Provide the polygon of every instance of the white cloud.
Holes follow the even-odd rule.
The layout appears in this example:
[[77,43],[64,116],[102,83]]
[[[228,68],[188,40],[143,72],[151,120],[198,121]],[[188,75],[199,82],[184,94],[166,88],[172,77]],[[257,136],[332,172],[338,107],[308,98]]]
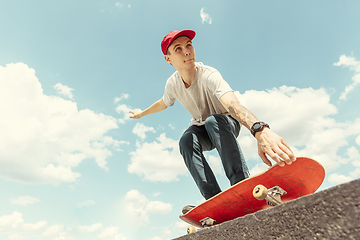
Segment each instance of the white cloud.
[[146,132],[151,132],[155,133],[156,132],[153,127],[148,127],[143,124],[138,122],[138,124],[137,122],[134,128],[133,127],[132,133],[136,134],[137,136],[143,140],[146,138]]
[[144,209],[146,205],[149,201],[146,197],[146,196],[140,193],[140,192],[136,190],[132,190],[128,192],[127,193],[125,197],[125,208],[130,221],[134,222],[139,221],[141,226],[142,225],[146,225],[149,221],[149,217],[148,213]]
[[41,235],[49,237],[53,237],[57,236],[63,232],[64,226],[65,225],[59,224],[56,224],[52,225],[46,229],[44,233]]
[[221,160],[218,156],[211,155],[209,154],[205,154],[205,156],[214,173],[215,174],[220,175],[224,175],[224,173]]
[[352,57],[344,56],[346,55],[341,55],[338,62],[333,64],[335,66],[343,66],[348,67],[352,70],[356,72],[360,72],[360,62],[355,59],[357,58]]
[[59,236],[54,239],[55,240],[77,240],[77,239],[73,237],[68,235],[67,233],[63,232],[64,233],[60,233]]
[[98,236],[99,238],[109,240],[126,240],[126,238],[121,234],[119,234],[119,227],[115,227],[111,226],[103,230]]
[[68,235],[67,233],[63,232],[64,226],[63,224],[54,224],[46,229],[46,230],[42,235],[46,237],[51,238],[55,240],[75,240],[77,239],[73,237]]
[[22,217],[23,215],[20,213],[15,211],[13,214],[9,215],[5,215],[0,217],[0,230],[16,229],[20,228],[19,227],[23,222],[24,221]]
[[360,159],[360,154],[358,150],[353,146],[351,146],[351,147],[347,149],[346,153],[348,156],[350,161],[351,160],[356,160]]
[[39,168],[37,172],[35,173],[39,179],[44,180],[42,179],[47,179],[49,180],[59,182],[57,181],[64,182],[72,182],[76,181],[77,178],[81,176],[81,174],[74,172],[72,172],[71,168],[66,166],[55,166],[55,165],[51,163],[44,167]]
[[45,228],[47,226],[47,222],[45,221],[41,221],[34,224],[31,224],[25,223],[22,225],[22,229],[26,231],[38,231]]
[[42,229],[46,227],[47,223],[44,221],[40,221],[34,224],[24,223],[23,214],[20,213],[16,211],[10,215],[6,215],[0,216],[0,231],[6,231],[15,230],[17,233],[23,231],[37,231]]
[[73,99],[73,95],[72,91],[75,89],[70,88],[67,86],[60,83],[58,83],[53,87],[57,90],[58,94],[62,95],[63,96],[68,98]]
[[136,190],[130,190],[125,197],[125,206],[128,216],[131,221],[140,223],[140,225],[146,225],[149,221],[149,214],[169,214],[172,210],[173,204],[156,201],[150,201],[147,197]]
[[124,99],[127,99],[131,96],[128,94],[123,93],[121,96],[122,97],[116,97],[114,98],[114,102],[115,104]]
[[[287,143],[292,146],[295,152],[295,146],[302,149],[297,151],[296,155],[302,155],[316,158],[326,165],[336,167],[335,161],[324,157],[335,155],[338,148],[346,144],[345,138],[346,134],[346,129],[344,125],[336,123],[334,119],[329,118],[330,115],[337,113],[336,107],[330,103],[330,95],[323,89],[315,90],[311,88],[301,89],[293,87],[282,86],[282,87],[264,91],[254,91],[256,90],[247,91],[243,94],[236,93],[241,103],[253,113],[259,119],[269,123],[272,130],[284,138]],[[246,158],[257,158],[257,147],[255,139],[249,133],[247,129],[243,127],[239,141]],[[325,152],[325,156],[320,156]]]
[[56,96],[48,96],[44,94],[41,84],[35,75],[35,70],[22,63],[8,64],[4,67],[0,66],[0,111],[4,117],[0,117],[0,124],[2,131],[0,135],[0,178],[28,183],[45,184],[58,184],[62,182],[72,182],[82,175],[71,170],[85,159],[94,158],[100,167],[107,170],[106,160],[112,153],[110,149],[125,143],[113,139],[105,135],[109,130],[118,128],[115,118],[100,113],[98,114],[88,109],[78,110],[76,103]]
[[258,163],[260,164],[256,164],[253,168],[248,171],[250,171],[250,175],[253,176],[254,176],[263,172],[268,169],[267,165],[266,165],[262,163]]
[[154,195],[152,196],[156,197],[161,195],[163,193],[159,192],[156,192],[152,194]]
[[160,237],[155,236],[155,237],[150,238],[147,240],[162,240],[162,238]]
[[146,212],[152,214],[166,214],[172,211],[172,207],[173,205],[169,203],[165,203],[158,201],[151,201],[146,205],[145,210]]
[[360,134],[356,139],[356,143],[360,146]]
[[8,236],[6,240],[19,240],[23,239],[22,236],[21,236],[17,234],[13,235],[10,235],[9,238]]
[[340,97],[340,100],[347,100],[347,98],[348,94],[356,88],[360,83],[360,61],[355,61],[357,60],[353,57],[349,57],[344,55],[341,55],[338,62],[333,64],[335,66],[341,66],[348,67],[356,73],[352,78],[352,84],[348,85],[342,93]]
[[78,231],[81,233],[92,233],[100,231],[102,228],[102,224],[100,223],[96,223],[90,226],[80,226],[78,227]]
[[[236,93],[241,103],[253,113],[259,119],[268,123],[273,131],[283,137],[293,150],[296,156],[303,156],[310,157],[322,163],[328,173],[337,171],[341,165],[351,162],[358,154],[355,148],[350,145],[351,136],[357,136],[360,132],[360,120],[351,121],[342,123],[335,120],[337,109],[330,101],[330,94],[321,88],[316,90],[311,88],[302,89],[294,87],[281,86],[282,87],[264,91],[247,91],[243,94]],[[252,137],[247,129],[244,126],[238,139],[244,153],[246,159],[252,159],[261,160],[257,153],[257,147],[256,140]],[[256,165],[251,171],[252,175],[259,173],[267,169],[264,163]],[[345,176],[338,174],[329,178],[330,183],[342,182]],[[347,154],[343,156],[339,150],[348,145]],[[360,173],[360,170],[354,170],[353,175]]]
[[179,221],[175,222],[175,223],[173,227],[173,229],[179,232],[183,232],[187,229],[188,225],[188,224],[182,221]]
[[329,175],[328,180],[329,182],[336,185],[351,181],[352,179],[353,181],[353,178],[349,176],[342,175],[337,173],[334,173]]
[[203,25],[205,22],[209,24],[212,24],[212,20],[209,14],[204,11],[206,9],[202,8],[200,12],[200,16],[202,20]]
[[95,201],[91,200],[86,200],[78,204],[78,207],[81,208],[93,205],[95,204]]
[[[116,2],[115,5],[116,7],[120,8],[124,7],[124,4],[120,3],[121,2]],[[129,8],[131,8],[131,5],[129,4],[125,5]]]
[[116,110],[116,112],[123,115],[123,117],[119,119],[118,120],[119,123],[125,123],[125,122],[130,120],[130,116],[133,114],[129,113],[132,110],[131,107],[128,106],[124,104],[120,104],[122,105],[118,105],[115,110]]
[[354,147],[351,147],[347,149],[347,154],[352,161],[351,162],[353,166],[354,167],[352,172],[350,174],[351,177],[355,179],[360,177],[360,154],[358,150]]
[[16,199],[10,199],[11,204],[19,205],[24,206],[28,206],[26,205],[37,203],[35,202],[40,202],[40,200],[36,198],[29,196],[21,196]]
[[151,181],[160,181],[164,182],[177,181],[179,175],[185,175],[187,172],[185,165],[179,151],[178,141],[171,139],[166,137],[165,134],[161,134],[157,139],[158,140],[151,143],[146,142],[137,144],[137,149],[133,152],[130,153],[131,157],[131,161],[128,167],[128,171],[144,177],[144,179]]
[[132,205],[136,208],[142,207],[148,203],[148,200],[146,196],[142,194],[137,190],[130,190],[130,191],[126,193],[125,197],[126,201]]
[[354,179],[356,179],[360,177],[360,160],[358,160],[351,163],[356,167],[350,174],[350,176]]

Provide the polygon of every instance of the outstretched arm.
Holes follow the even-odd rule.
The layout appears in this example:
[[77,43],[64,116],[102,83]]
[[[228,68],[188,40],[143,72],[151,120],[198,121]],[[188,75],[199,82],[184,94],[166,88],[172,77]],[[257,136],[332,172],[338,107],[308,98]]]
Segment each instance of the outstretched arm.
[[[256,133],[255,136],[257,140],[258,146],[258,153],[261,158],[265,164],[271,166],[271,162],[267,159],[266,154],[270,157],[281,166],[285,166],[284,162],[290,164],[297,159],[290,148],[282,138],[265,126],[262,131]],[[220,101],[224,107],[228,110],[232,117],[236,119],[240,123],[250,130],[254,123],[259,121],[255,116],[240,103],[238,99],[233,92],[229,92],[221,96]]]
[[161,99],[152,104],[152,105],[143,111],[140,109],[135,109],[130,111],[133,115],[129,117],[131,118],[138,119],[142,117],[153,113],[157,113],[158,112],[166,109],[167,107],[163,101],[162,97]]

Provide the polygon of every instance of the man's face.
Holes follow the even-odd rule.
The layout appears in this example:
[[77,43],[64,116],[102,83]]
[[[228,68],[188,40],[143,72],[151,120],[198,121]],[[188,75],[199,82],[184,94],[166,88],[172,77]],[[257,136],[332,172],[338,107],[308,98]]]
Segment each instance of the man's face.
[[181,36],[172,42],[168,49],[168,53],[169,54],[165,55],[165,60],[169,63],[173,65],[177,70],[183,70],[193,68],[195,67],[195,51],[191,41],[188,37],[185,36]]

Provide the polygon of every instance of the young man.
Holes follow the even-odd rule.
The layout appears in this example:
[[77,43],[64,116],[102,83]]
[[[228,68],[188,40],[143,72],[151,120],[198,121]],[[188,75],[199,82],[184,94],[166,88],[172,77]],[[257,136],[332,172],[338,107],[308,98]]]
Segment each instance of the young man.
[[249,173],[243,155],[236,139],[242,125],[249,129],[257,141],[259,155],[265,164],[271,167],[271,162],[267,159],[266,154],[281,166],[292,163],[296,159],[290,148],[281,137],[271,131],[269,125],[258,120],[251,112],[241,105],[233,91],[217,70],[211,67],[195,62],[195,52],[191,41],[195,36],[195,32],[191,30],[175,31],[166,34],[161,43],[161,48],[166,62],[174,66],[177,71],[167,80],[163,97],[145,110],[133,109],[131,118],[137,119],[149,114],[155,113],[163,110],[173,105],[176,99],[186,108],[193,118],[188,129],[184,133],[179,142],[181,155],[183,156],[186,165],[205,199],[208,199],[221,192],[215,177],[202,152],[216,148],[222,161],[226,175],[232,185],[248,177]]

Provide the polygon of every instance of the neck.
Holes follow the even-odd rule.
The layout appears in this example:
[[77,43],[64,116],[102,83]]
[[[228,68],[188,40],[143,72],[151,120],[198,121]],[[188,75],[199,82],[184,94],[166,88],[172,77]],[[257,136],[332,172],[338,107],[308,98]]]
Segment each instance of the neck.
[[180,71],[178,69],[178,71],[181,76],[186,88],[190,87],[193,83],[195,79],[196,72],[196,68],[194,65],[194,68],[184,70]]

